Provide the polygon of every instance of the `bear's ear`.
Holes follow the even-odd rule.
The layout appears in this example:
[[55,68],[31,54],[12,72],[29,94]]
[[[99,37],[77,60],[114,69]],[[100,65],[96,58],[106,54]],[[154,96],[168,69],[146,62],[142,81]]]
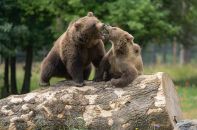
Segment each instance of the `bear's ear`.
[[75,22],[74,25],[77,30],[79,30],[82,26],[81,22]]
[[89,17],[93,17],[94,16],[93,12],[88,12],[87,16]]
[[134,37],[133,36],[129,34],[125,34],[125,35],[127,42],[132,42],[133,44]]

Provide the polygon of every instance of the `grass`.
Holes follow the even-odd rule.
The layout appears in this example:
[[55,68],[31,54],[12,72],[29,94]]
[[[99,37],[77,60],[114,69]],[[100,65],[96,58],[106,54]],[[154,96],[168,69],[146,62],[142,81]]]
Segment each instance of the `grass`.
[[171,77],[175,84],[179,86],[186,87],[197,86],[197,69],[195,69],[197,66],[197,65],[187,64],[189,65],[180,66],[182,65],[165,65],[149,66],[145,67],[145,74],[149,73],[147,74],[158,72],[164,72],[168,73],[170,77]]
[[181,105],[183,113],[183,117],[186,118],[190,119],[195,118],[197,118],[197,87],[192,87],[188,88],[184,87],[178,87],[178,90],[179,96],[181,100]]
[[[144,73],[147,74],[152,74],[158,72],[167,72],[174,82],[177,88],[181,101],[181,106],[183,113],[184,118],[188,118],[190,119],[197,118],[197,72],[196,65],[186,65],[182,66],[176,65],[159,65],[153,66],[145,66]],[[37,89],[39,85],[38,86],[40,67],[40,63],[34,63],[33,66],[31,82],[31,90]],[[24,73],[23,68],[23,64],[17,64],[17,85],[20,91],[22,85]],[[4,86],[3,85],[3,65],[0,65],[0,87]],[[52,84],[54,84],[59,81],[64,79],[58,78],[52,78],[51,83]],[[92,79],[94,72],[92,72],[90,76],[90,79]]]
[[183,117],[188,119],[192,119],[197,118],[197,69],[195,69],[197,66],[197,65],[193,65],[189,64],[190,65],[179,66],[181,65],[164,65],[150,66],[146,66],[144,71],[146,75],[147,74],[150,74],[158,72],[166,72],[172,79],[177,89],[181,102],[181,106],[183,113]]

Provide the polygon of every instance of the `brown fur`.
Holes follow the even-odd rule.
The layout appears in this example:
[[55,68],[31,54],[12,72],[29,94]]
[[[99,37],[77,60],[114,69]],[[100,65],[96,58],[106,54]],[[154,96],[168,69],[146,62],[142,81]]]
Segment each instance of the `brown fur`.
[[142,75],[143,73],[143,63],[141,53],[141,48],[138,44],[134,43],[132,47],[130,48],[133,49],[134,55],[135,57],[133,61],[132,62],[134,63],[136,70],[137,68],[138,74],[138,75]]
[[93,17],[93,13],[88,13],[88,15],[79,19],[76,21],[70,24],[66,32],[63,33],[57,40],[51,50],[43,61],[41,65],[41,70],[40,85],[45,86],[49,85],[49,80],[50,82],[51,77],[64,77],[67,79],[73,79],[77,86],[82,86],[83,84],[84,79],[88,79],[88,77],[90,73],[91,68],[91,64],[92,62],[95,67],[98,67],[100,63],[101,60],[105,54],[105,51],[100,32],[103,26],[103,25],[94,15]]
[[109,27],[109,38],[112,42],[112,47],[105,56],[102,60],[102,61],[100,65],[100,75],[99,73],[97,77],[95,77],[96,82],[104,78],[105,81],[111,80],[112,85],[119,87],[123,87],[128,85],[129,84],[140,74],[142,74],[143,70],[143,65],[141,57],[141,50],[139,46],[139,45],[133,43],[133,36],[119,28],[113,27]]

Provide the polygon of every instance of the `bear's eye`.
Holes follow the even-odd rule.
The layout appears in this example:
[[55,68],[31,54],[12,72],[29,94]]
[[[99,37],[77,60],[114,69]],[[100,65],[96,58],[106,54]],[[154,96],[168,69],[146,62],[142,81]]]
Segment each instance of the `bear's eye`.
[[139,53],[139,51],[137,50],[135,50],[135,53]]
[[94,23],[93,22],[92,27],[96,27],[96,23]]
[[112,30],[116,30],[116,27],[112,27]]

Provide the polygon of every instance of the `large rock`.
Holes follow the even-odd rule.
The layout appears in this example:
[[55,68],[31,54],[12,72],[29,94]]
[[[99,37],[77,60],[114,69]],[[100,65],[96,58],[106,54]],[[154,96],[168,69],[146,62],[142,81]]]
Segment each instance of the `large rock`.
[[40,129],[38,128],[47,129],[64,129],[71,128],[97,130],[134,130],[138,128],[138,130],[173,130],[177,121],[181,119],[182,114],[180,109],[179,100],[176,90],[170,78],[165,73],[159,73],[152,75],[144,75],[140,76],[131,84],[127,87],[123,88],[115,88],[108,82],[100,82],[96,83],[90,81],[86,82],[86,86],[80,88],[73,86],[71,81],[63,81],[51,87],[37,90],[27,94],[21,95],[13,95],[1,100],[0,101],[0,129],[3,130],[7,129],[11,130]]

